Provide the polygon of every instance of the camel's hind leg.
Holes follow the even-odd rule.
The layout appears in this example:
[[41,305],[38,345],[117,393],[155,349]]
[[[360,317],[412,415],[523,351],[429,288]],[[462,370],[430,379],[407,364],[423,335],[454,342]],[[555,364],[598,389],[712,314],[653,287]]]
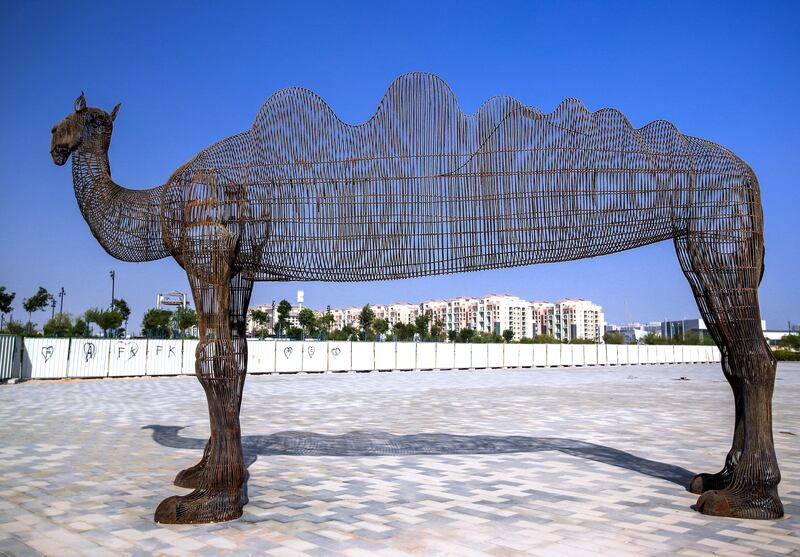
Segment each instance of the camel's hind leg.
[[720,221],[697,223],[696,229],[675,241],[682,267],[692,287],[698,306],[709,329],[722,354],[723,370],[733,390],[736,407],[736,421],[733,444],[724,468],[719,474],[700,476],[693,481],[693,488],[704,491],[695,508],[705,514],[746,518],[777,518],[783,516],[783,507],[777,492],[780,475],[773,444],[771,403],[775,377],[776,363],[762,334],[757,291],[763,263],[763,247],[761,231],[754,225],[739,227]]
[[[231,279],[230,288],[230,305],[229,312],[232,341],[235,345],[234,352],[239,367],[242,372],[246,372],[247,359],[246,324],[246,316],[254,283],[250,280],[245,278],[240,274],[238,274]],[[210,448],[213,441],[210,437],[206,444],[203,455],[198,463],[178,473],[174,481],[175,486],[187,488],[198,488],[201,484],[202,476],[206,469],[210,453]],[[237,405],[240,411],[244,381],[240,381],[237,399]]]

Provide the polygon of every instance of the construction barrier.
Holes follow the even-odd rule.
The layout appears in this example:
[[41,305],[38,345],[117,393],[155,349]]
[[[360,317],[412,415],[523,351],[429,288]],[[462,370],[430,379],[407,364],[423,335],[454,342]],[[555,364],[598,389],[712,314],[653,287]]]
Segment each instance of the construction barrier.
[[[308,373],[368,371],[456,369],[517,369],[521,368],[718,362],[721,358],[718,349],[712,346],[687,346],[528,344],[474,344],[446,343],[248,340],[248,373]],[[17,336],[0,336],[0,380],[16,377],[40,379],[194,374],[198,340],[96,339],[60,339],[26,338],[21,343]]]

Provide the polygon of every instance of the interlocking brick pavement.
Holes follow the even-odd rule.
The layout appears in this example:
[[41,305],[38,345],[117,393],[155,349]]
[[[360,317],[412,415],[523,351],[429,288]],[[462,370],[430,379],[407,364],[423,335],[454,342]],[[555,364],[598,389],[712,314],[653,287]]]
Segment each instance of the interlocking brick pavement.
[[296,556],[451,555],[455,556],[570,555],[800,555],[800,408],[800,364],[780,364],[775,393],[775,441],[784,478],[779,488],[788,517],[775,521],[750,521],[707,517],[690,510],[696,498],[682,487],[696,471],[717,471],[728,448],[733,419],[732,396],[717,364],[516,370],[409,372],[248,377],[242,412],[242,427],[250,477],[245,494],[249,500],[242,520],[214,525],[165,526],[152,523],[153,510],[164,496],[187,492],[170,484],[176,472],[199,459],[207,434],[207,411],[201,386],[191,377],[28,382],[0,387],[0,555],[267,555]]

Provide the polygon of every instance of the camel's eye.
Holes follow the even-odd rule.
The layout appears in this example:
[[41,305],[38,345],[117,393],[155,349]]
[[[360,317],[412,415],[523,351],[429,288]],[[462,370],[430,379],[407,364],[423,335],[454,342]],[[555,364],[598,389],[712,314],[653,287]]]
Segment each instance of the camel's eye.
[[55,133],[57,128],[56,127],[55,125],[51,130],[51,133],[55,134],[53,133]]

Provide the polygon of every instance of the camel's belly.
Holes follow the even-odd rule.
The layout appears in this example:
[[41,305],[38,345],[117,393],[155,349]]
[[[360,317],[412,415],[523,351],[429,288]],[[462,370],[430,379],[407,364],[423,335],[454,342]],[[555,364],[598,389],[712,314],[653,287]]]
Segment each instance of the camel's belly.
[[304,184],[302,196],[280,198],[272,205],[269,234],[261,254],[251,267],[262,279],[356,281],[400,278],[525,265],[590,257],[624,250],[672,237],[675,223],[671,191],[644,175],[629,191],[618,188],[603,188],[603,179],[566,173],[554,188],[551,174],[546,184],[539,175],[498,178],[475,174],[413,183],[413,190],[407,180],[374,181],[337,188],[336,184]]

